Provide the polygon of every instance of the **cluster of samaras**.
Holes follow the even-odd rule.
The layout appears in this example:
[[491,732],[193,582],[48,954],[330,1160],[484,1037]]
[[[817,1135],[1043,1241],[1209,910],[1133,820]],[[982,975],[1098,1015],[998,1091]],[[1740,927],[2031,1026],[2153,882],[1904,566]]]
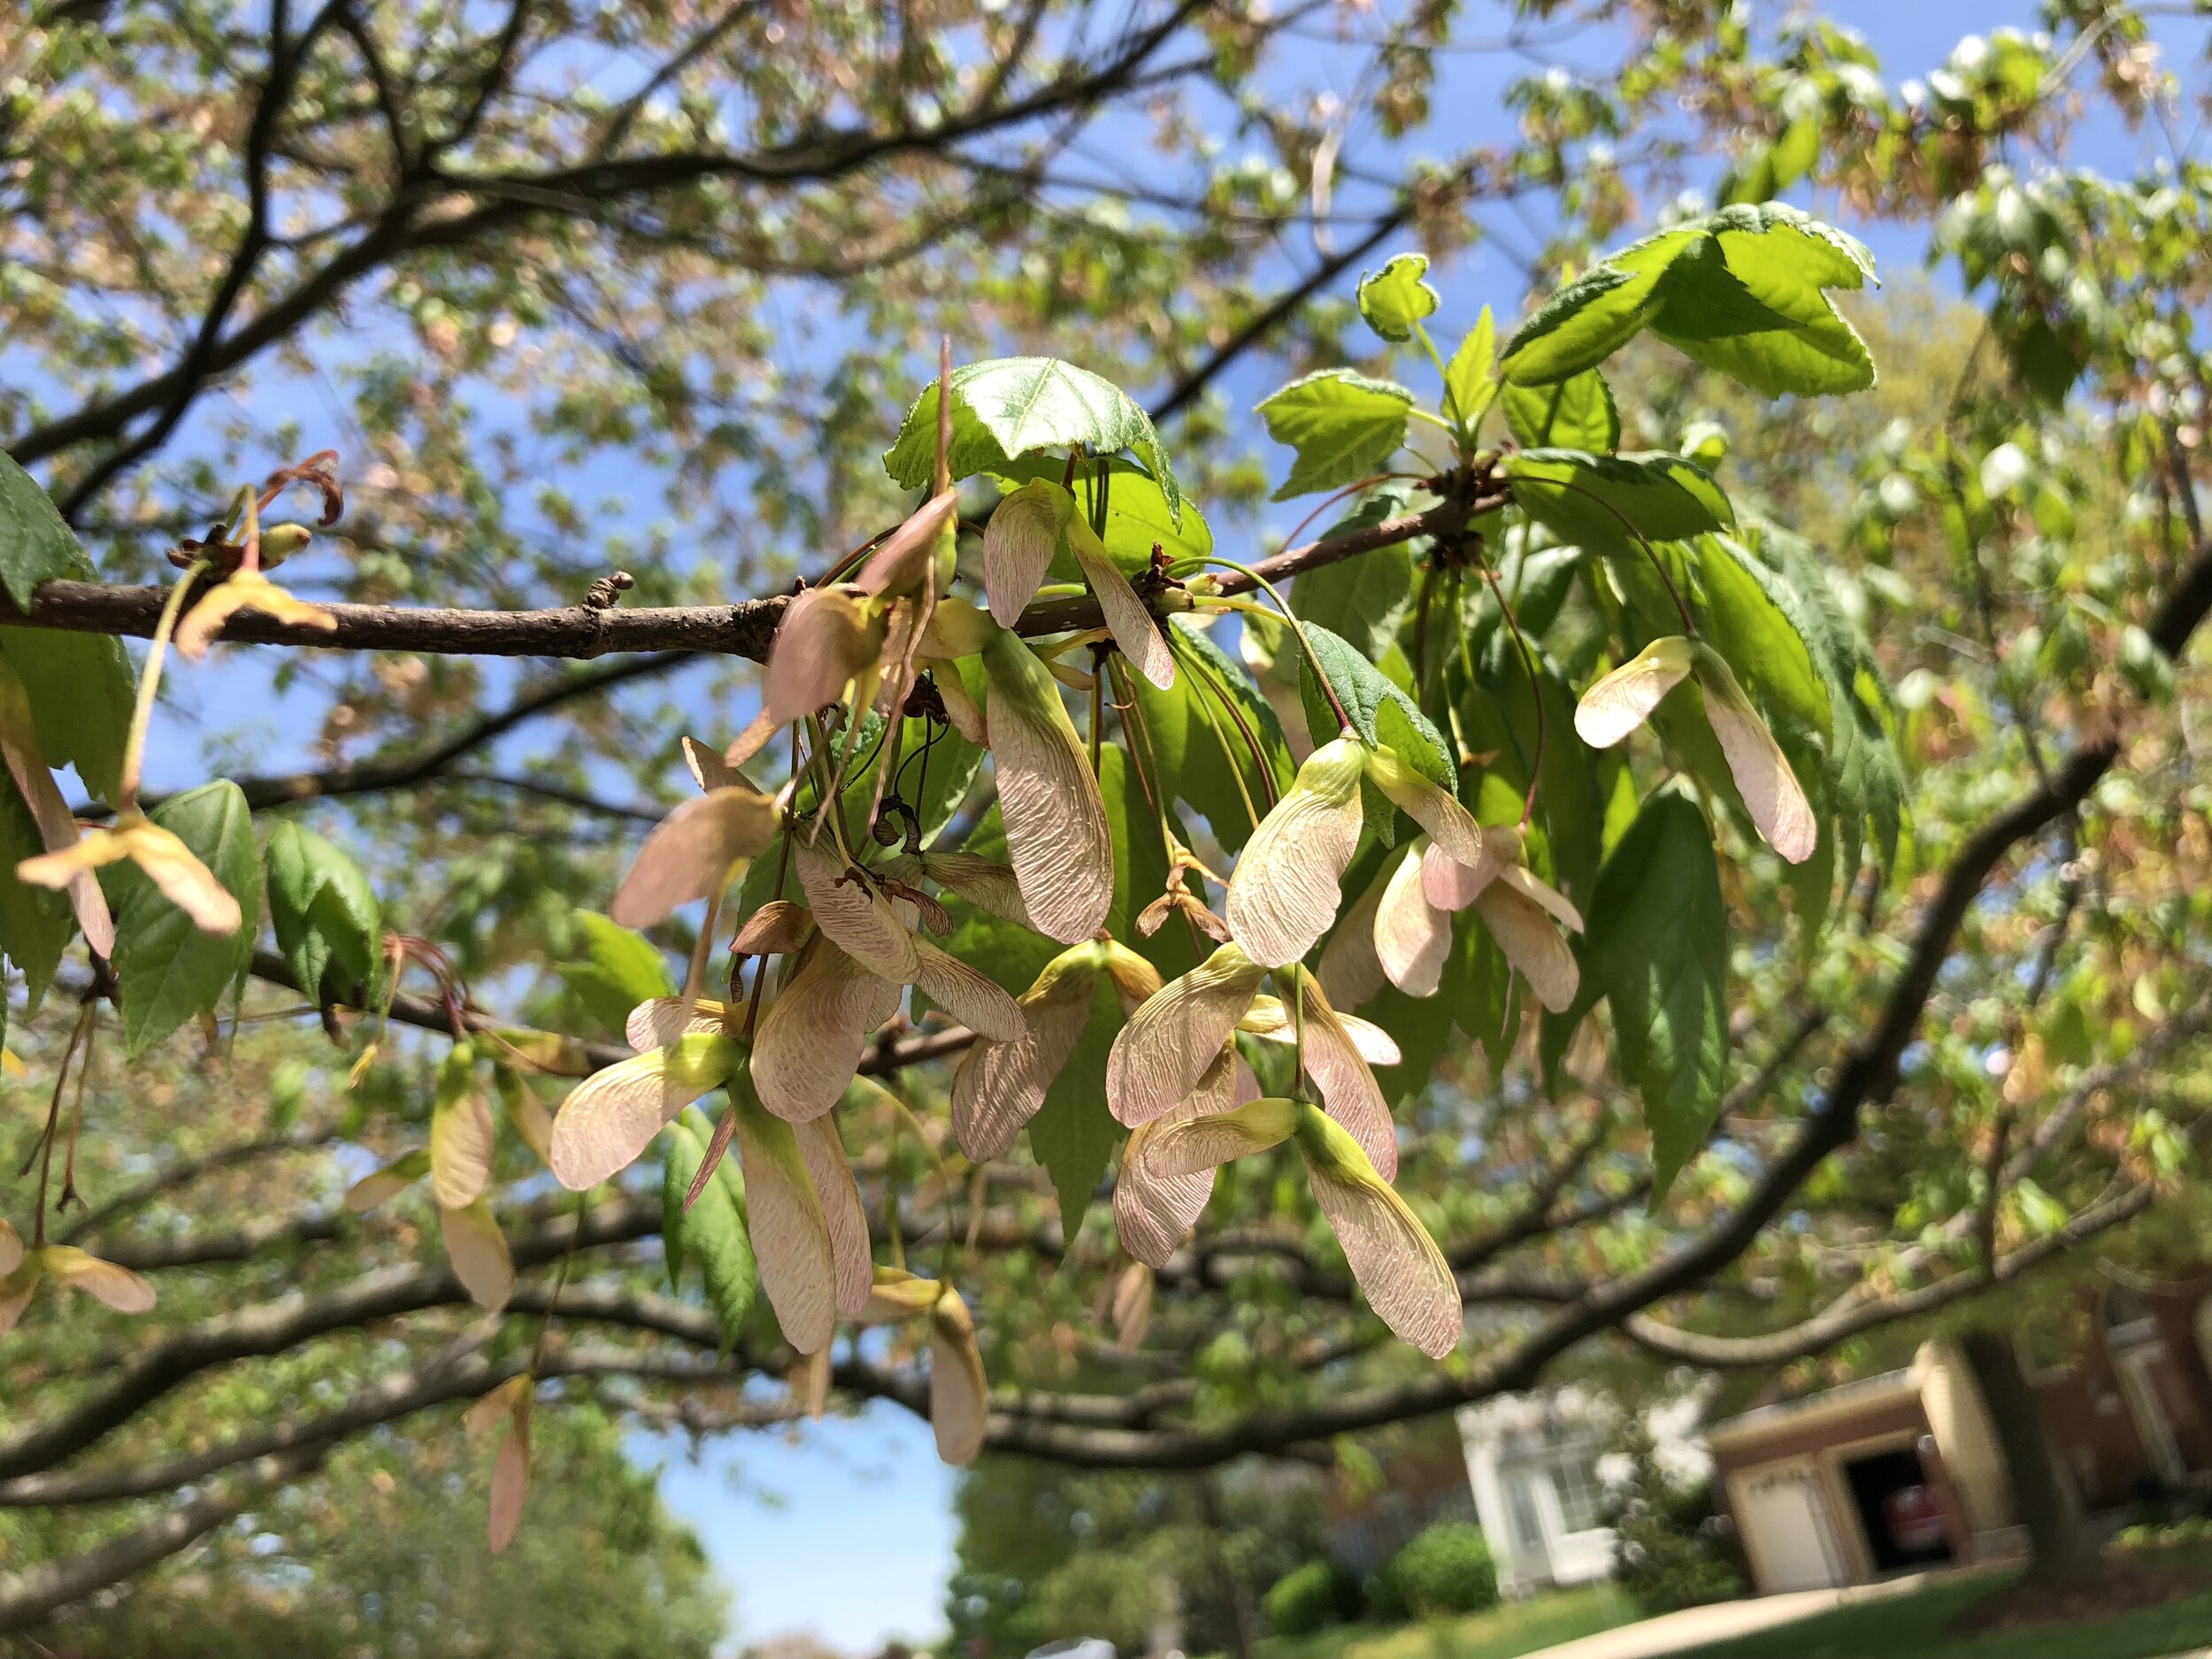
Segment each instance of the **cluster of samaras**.
[[[1462,1331],[1459,1293],[1445,1256],[1391,1185],[1398,1164],[1394,1124],[1371,1065],[1398,1059],[1389,1035],[1348,1011],[1388,980],[1415,995],[1435,993],[1455,911],[1471,905],[1546,1006],[1574,1003],[1578,967],[1561,929],[1582,926],[1573,905],[1527,868],[1514,829],[1481,827],[1452,794],[1350,726],[1311,753],[1235,860],[1217,912],[1185,881],[1198,862],[1179,848],[1156,914],[1179,907],[1218,943],[1201,965],[1171,981],[1104,928],[1115,887],[1111,837],[1091,759],[1055,683],[1065,640],[1035,649],[1013,628],[1057,548],[1075,553],[1106,626],[1074,643],[1106,641],[1156,685],[1171,683],[1175,662],[1149,610],[1101,549],[1065,489],[1044,481],[1009,495],[984,533],[985,611],[950,595],[955,499],[946,488],[877,549],[849,582],[809,588],[792,603],[772,648],[760,718],[723,754],[686,744],[703,793],[654,830],[613,902],[616,921],[643,927],[702,898],[717,907],[741,867],[779,848],[803,899],[771,898],[738,922],[732,952],[757,963],[749,995],[702,999],[705,937],[686,995],[639,1006],[628,1024],[636,1057],[588,1079],[570,1094],[551,1130],[550,1164],[565,1186],[582,1190],[622,1171],[690,1103],[718,1087],[730,1096],[694,1193],[733,1140],[740,1157],[761,1279],[787,1340],[803,1355],[823,1351],[839,1318],[928,1316],[968,1377],[979,1375],[967,1314],[951,1289],[874,1270],[860,1200],[833,1118],[876,1033],[913,990],[974,1033],[952,1087],[952,1128],[963,1152],[979,1163],[1005,1155],[1080,1041],[1102,974],[1127,1012],[1106,1068],[1108,1105],[1130,1130],[1113,1195],[1121,1243],[1139,1263],[1164,1264],[1204,1209],[1217,1165],[1292,1141],[1365,1294],[1393,1332],[1433,1356],[1449,1352]],[[921,846],[918,832],[878,831],[884,764],[861,817],[839,809],[852,733],[864,716],[926,709],[990,751],[1010,862]],[[1588,741],[1617,743],[1683,679],[1696,673],[1759,826],[1785,853],[1801,857],[1812,818],[1770,734],[1687,641],[1661,641],[1591,689],[1577,720]],[[949,926],[938,889],[1066,945],[1018,999],[932,941]],[[1340,887],[1374,796],[1410,816],[1424,833],[1337,926]],[[1294,1047],[1297,1098],[1265,1098],[1234,1044],[1238,1033]],[[787,726],[795,726],[793,780],[771,798],[740,770]],[[979,660],[980,703],[949,664]],[[1334,927],[1316,972],[1302,964]]]

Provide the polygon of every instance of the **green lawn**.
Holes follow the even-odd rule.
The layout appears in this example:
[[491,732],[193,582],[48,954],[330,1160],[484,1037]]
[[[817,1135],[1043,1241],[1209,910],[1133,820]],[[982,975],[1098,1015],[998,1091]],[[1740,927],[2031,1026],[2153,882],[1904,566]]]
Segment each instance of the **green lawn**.
[[1632,1622],[1639,1617],[1632,1602],[1614,1586],[1601,1586],[1504,1604],[1484,1612],[1455,1618],[1391,1627],[1360,1624],[1336,1628],[1302,1638],[1273,1638],[1257,1644],[1262,1659],[1518,1659],[1518,1655]]
[[[1962,1638],[1946,1633],[1951,1622],[1970,1605],[2010,1580],[1978,1575],[1820,1615],[1740,1638],[1669,1655],[1669,1659],[2158,1659],[2212,1645],[2212,1591],[2106,1622]],[[1623,1594],[1609,1585],[1510,1603],[1467,1617],[1392,1627],[1357,1624],[1295,1639],[1268,1639],[1258,1645],[1260,1659],[1509,1659],[1635,1621],[1637,1612]]]
[[1670,1659],[2147,1659],[2201,1648],[2212,1641],[2212,1591],[2103,1623],[2047,1627],[1963,1638],[1946,1634],[1950,1622],[1974,1601],[2010,1580],[1979,1578],[1937,1585],[1879,1601],[1841,1609],[1776,1628],[1670,1655]]

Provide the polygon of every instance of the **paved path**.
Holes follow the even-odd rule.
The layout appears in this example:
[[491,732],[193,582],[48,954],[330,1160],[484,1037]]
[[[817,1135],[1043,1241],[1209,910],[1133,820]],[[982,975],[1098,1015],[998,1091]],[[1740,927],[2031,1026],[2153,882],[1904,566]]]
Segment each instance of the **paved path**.
[[1913,1590],[1960,1570],[1949,1569],[1888,1579],[1874,1585],[1787,1593],[1688,1609],[1540,1650],[1524,1659],[1647,1659],[1780,1625],[1841,1606],[1877,1600]]

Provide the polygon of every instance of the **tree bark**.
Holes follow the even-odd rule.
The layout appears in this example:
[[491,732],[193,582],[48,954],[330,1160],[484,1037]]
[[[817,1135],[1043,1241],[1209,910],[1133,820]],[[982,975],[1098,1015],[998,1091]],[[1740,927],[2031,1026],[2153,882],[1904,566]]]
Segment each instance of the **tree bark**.
[[2018,1511],[2031,1540],[2032,1573],[2039,1577],[2079,1577],[2093,1570],[2101,1551],[2071,1475],[2047,1432],[2032,1386],[2022,1370],[2009,1336],[2000,1329],[1985,1327],[1969,1331],[1961,1338],[1961,1348],[1982,1394],[2010,1473]]
[[1255,1637],[1249,1609],[1227,1550],[1227,1526],[1214,1472],[1202,1475],[1197,1483],[1200,1515],[1206,1532],[1212,1565],[1228,1615],[1225,1635],[1230,1659],[1252,1659]]

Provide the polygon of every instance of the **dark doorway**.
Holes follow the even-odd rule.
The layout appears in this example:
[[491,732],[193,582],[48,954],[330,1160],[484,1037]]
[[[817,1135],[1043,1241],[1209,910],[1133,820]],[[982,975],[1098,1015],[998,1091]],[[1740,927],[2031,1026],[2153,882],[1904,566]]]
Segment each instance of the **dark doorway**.
[[1868,1541],[1876,1571],[1888,1572],[1953,1560],[1947,1516],[1934,1489],[1929,1485],[1917,1454],[1908,1448],[1855,1459],[1844,1465],[1844,1471]]

